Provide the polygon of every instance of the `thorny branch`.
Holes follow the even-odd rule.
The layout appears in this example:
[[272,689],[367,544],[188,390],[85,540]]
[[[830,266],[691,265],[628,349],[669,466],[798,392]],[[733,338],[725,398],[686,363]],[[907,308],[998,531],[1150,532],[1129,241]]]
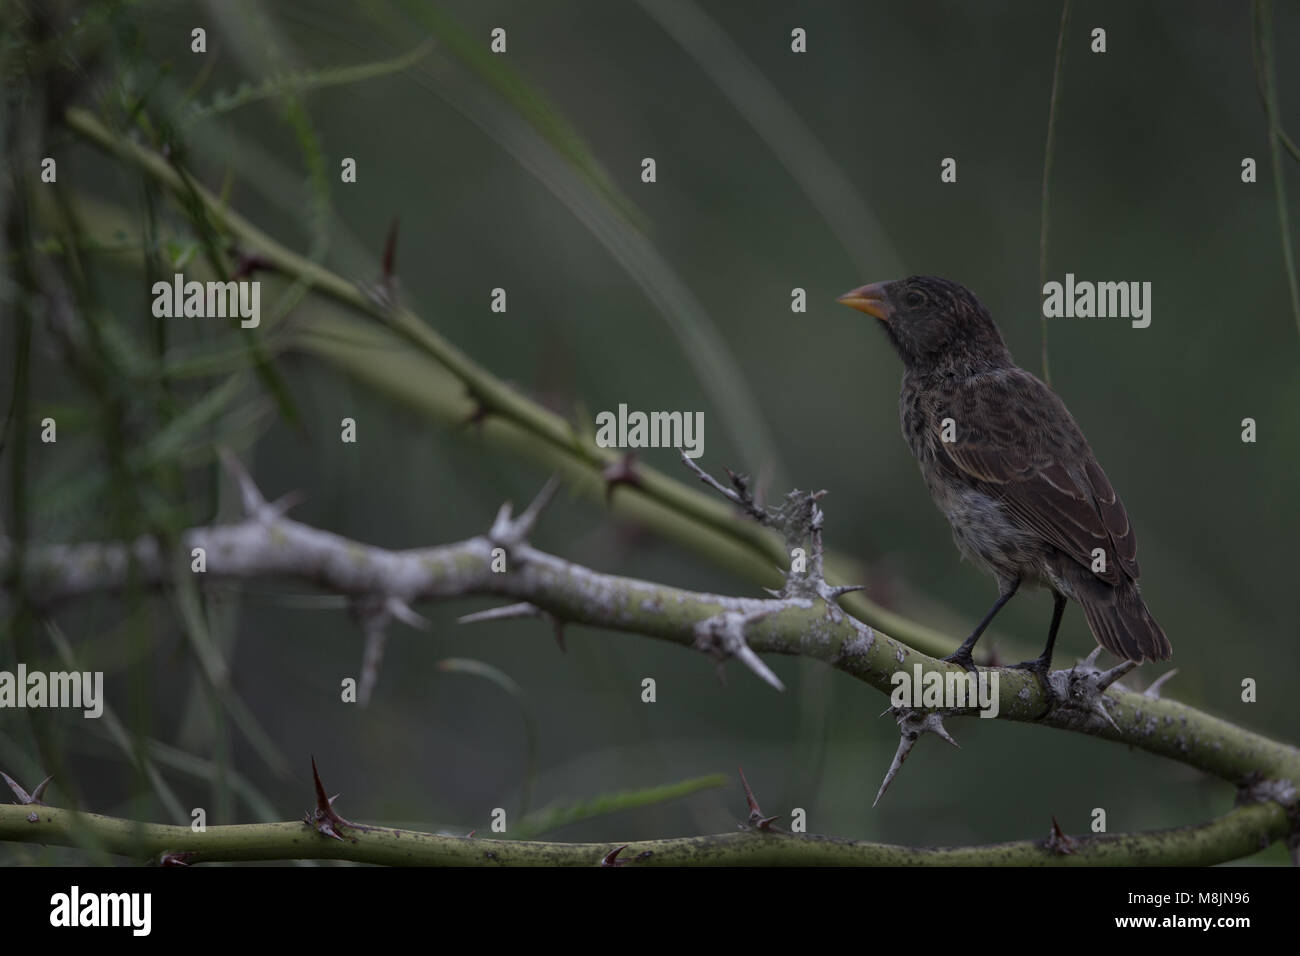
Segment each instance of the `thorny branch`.
[[[308,582],[385,612],[365,626],[369,643],[390,617],[418,624],[413,602],[495,594],[514,602],[503,608],[466,617],[465,621],[546,615],[559,624],[578,624],[647,635],[701,650],[720,664],[734,657],[778,690],[783,684],[758,654],[800,655],[818,659],[889,694],[896,670],[959,671],[958,666],[926,656],[851,617],[833,602],[843,590],[825,582],[819,559],[824,518],[818,493],[792,492],[777,509],[758,508],[738,475],[732,500],[758,520],[780,528],[794,556],[783,588],[766,599],[701,593],[593,571],[533,548],[527,540],[555,489],[554,481],[518,516],[505,504],[486,534],[448,545],[400,551],[372,547],[289,519],[285,499],[269,505],[238,462],[227,453],[225,463],[236,475],[248,517],[234,524],[193,528],[179,536],[179,553],[164,554],[152,537],[132,542],[35,547],[28,550],[22,575],[14,575],[12,545],[0,538],[0,580],[22,581],[30,603],[49,612],[60,602],[97,592],[121,590],[133,562],[136,579],[164,588],[172,579],[174,562],[187,562],[201,548],[207,559],[202,581],[278,578]],[[1143,693],[1128,689],[1118,680],[1133,668],[1129,661],[1102,671],[1094,654],[1072,667],[1051,672],[1048,692],[1032,675],[1013,669],[998,668],[998,717],[1078,732],[1120,742],[1200,768],[1239,787],[1238,802],[1275,802],[1296,818],[1300,751],[1158,695],[1160,680]],[[877,799],[893,781],[918,738],[928,732],[955,743],[942,720],[979,713],[972,707],[937,710],[890,708],[900,726],[901,743]]]
[[749,815],[737,832],[624,843],[561,843],[485,838],[362,825],[344,819],[332,808],[338,797],[328,797],[312,762],[316,804],[300,821],[210,826],[198,832],[189,827],[146,823],[46,806],[36,801],[36,808],[0,805],[0,840],[77,847],[89,840],[109,853],[150,861],[159,866],[185,866],[206,862],[305,859],[329,859],[385,865],[515,866],[633,866],[806,865],[991,866],[1210,865],[1248,856],[1287,832],[1287,816],[1275,802],[1260,802],[1238,807],[1217,819],[1201,825],[1132,834],[1065,836],[1053,818],[1047,838],[978,846],[918,848],[790,832],[773,825],[775,817],[764,817],[742,772]]

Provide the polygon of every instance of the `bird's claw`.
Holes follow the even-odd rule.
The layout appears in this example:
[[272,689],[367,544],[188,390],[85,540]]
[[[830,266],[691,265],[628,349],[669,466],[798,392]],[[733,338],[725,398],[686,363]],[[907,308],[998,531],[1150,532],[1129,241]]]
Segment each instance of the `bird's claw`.
[[1050,669],[1050,661],[1042,656],[1015,664],[1009,665],[1009,669],[1018,669],[1027,670],[1045,678]]
[[973,673],[978,674],[978,669],[973,660],[971,653],[967,650],[960,649],[948,656],[941,659],[946,662],[956,664]]
[[1048,701],[1049,709],[1055,707],[1059,702],[1059,697],[1052,685],[1050,678],[1050,658],[1040,656],[1040,657],[1010,665],[1008,669],[1017,669],[1029,671],[1036,677]]

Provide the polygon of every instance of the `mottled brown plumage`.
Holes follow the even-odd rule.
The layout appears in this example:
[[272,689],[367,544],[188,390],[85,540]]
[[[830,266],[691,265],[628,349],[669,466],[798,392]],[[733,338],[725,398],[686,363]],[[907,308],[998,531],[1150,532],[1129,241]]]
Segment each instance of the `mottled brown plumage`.
[[1046,670],[1067,597],[1078,601],[1098,642],[1117,656],[1137,661],[1170,658],[1171,646],[1139,594],[1135,535],[1124,507],[1064,403],[1047,385],[1015,365],[989,313],[971,292],[956,282],[916,275],[907,279],[864,286],[839,300],[879,318],[905,365],[900,402],[900,424],[938,508],[946,515],[962,552],[998,577],[1000,599],[950,659],[971,667],[971,651],[983,630],[1020,585],[1044,585],[1053,592],[1056,602],[1045,653],[1025,666]]

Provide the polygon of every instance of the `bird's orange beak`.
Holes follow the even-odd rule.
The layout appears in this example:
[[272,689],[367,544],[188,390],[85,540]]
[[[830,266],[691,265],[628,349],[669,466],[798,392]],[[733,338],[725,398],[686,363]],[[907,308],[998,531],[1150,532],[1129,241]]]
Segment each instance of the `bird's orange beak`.
[[836,301],[871,315],[883,321],[888,322],[894,309],[889,303],[885,288],[888,283],[884,282],[879,282],[859,287],[839,297]]

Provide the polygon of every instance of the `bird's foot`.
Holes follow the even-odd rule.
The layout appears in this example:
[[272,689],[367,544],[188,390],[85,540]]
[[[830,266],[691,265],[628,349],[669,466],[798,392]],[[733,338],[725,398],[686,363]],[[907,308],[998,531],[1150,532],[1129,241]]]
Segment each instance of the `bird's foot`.
[[1018,663],[1013,665],[1009,665],[1009,669],[1020,669],[1030,671],[1040,676],[1044,677],[1050,672],[1050,658],[1040,656],[1040,657]]
[[957,664],[970,672],[978,674],[978,669],[975,664],[969,649],[962,647],[952,654],[942,659],[946,662]]
[[1049,678],[1051,659],[1045,655],[1009,666],[1009,669],[1018,669],[1030,671],[1038,680],[1047,698],[1050,707],[1054,707],[1059,701],[1056,693]]

